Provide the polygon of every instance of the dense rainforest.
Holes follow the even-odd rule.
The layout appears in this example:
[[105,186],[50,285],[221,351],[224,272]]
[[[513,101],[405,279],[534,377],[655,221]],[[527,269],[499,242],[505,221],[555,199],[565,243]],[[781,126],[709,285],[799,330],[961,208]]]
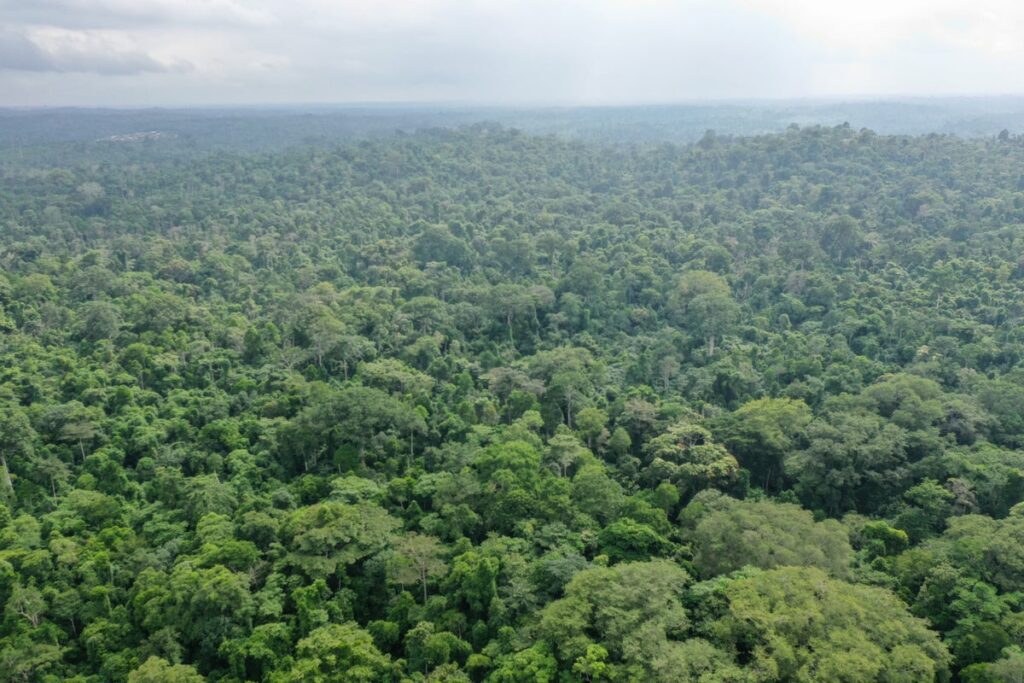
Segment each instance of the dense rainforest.
[[14,681],[239,682],[415,681],[996,682],[1024,681],[1024,138],[886,137],[847,126],[798,128],[760,137],[705,136],[691,145],[615,145],[536,136],[489,124],[271,151],[154,155],[149,140],[109,143],[110,154],[35,163],[28,152],[0,170],[0,679]]

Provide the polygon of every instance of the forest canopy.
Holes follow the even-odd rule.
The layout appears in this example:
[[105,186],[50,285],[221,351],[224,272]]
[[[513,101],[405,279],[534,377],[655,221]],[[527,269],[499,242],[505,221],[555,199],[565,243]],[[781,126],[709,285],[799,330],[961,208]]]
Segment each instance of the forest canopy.
[[728,683],[763,681],[1016,681],[1024,672],[1024,139],[885,136],[840,125],[750,137],[706,135],[693,145],[622,145],[564,140],[482,125],[272,151],[156,151],[143,140],[90,156],[27,153],[0,174],[0,681],[105,681],[684,681]]

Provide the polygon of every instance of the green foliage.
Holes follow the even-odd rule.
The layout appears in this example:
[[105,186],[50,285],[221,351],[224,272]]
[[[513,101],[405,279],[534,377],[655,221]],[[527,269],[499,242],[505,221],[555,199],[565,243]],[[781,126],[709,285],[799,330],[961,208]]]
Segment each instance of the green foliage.
[[737,458],[742,466],[751,472],[752,483],[759,485],[767,491],[775,489],[781,477],[783,460],[790,451],[794,450],[812,417],[810,409],[803,401],[786,398],[764,398],[748,402],[732,412],[724,413],[715,421],[714,430],[716,435]]
[[428,580],[442,578],[447,573],[447,566],[443,558],[444,548],[436,538],[412,533],[394,540],[392,545],[394,552],[389,568],[394,581],[402,585],[418,582],[421,586],[424,604],[426,603]]
[[128,683],[200,683],[205,680],[203,676],[199,675],[192,666],[179,664],[173,665],[161,658],[153,656],[149,658],[141,665],[128,675]]
[[294,664],[288,669],[272,675],[270,680],[282,683],[305,681],[324,683],[344,681],[374,683],[394,680],[392,675],[394,666],[388,657],[377,650],[369,633],[350,622],[343,624],[331,624],[318,628],[299,641],[296,647]]
[[599,546],[612,562],[644,560],[667,553],[671,547],[669,541],[660,535],[648,525],[638,523],[630,518],[624,518],[613,523],[602,529],[598,537]]
[[810,568],[779,568],[728,581],[721,590],[729,605],[725,614],[707,627],[739,651],[750,653],[755,680],[834,681],[905,681],[942,680],[951,661],[946,648],[922,621],[911,616],[894,595],[877,588],[853,585],[829,578],[821,570]]
[[715,355],[716,340],[729,331],[739,315],[739,307],[732,298],[729,285],[725,278],[715,273],[701,270],[693,270],[685,273],[680,277],[676,287],[669,295],[668,306],[669,312],[685,329],[692,330],[697,336],[706,340],[708,357]]
[[283,530],[290,552],[288,557],[298,567],[312,577],[324,577],[334,573],[340,568],[363,559],[386,547],[390,533],[398,527],[400,523],[378,506],[364,504],[360,505],[349,505],[341,503],[325,502],[299,509],[289,515]]
[[675,564],[663,560],[645,563],[628,563],[609,568],[595,568],[578,573],[566,588],[566,596],[545,607],[540,616],[539,634],[553,649],[558,659],[569,669],[600,652],[595,645],[604,650],[610,668],[623,677],[650,680],[676,680],[677,671],[685,669],[686,649],[683,642],[689,622],[680,598],[689,582],[689,576]]
[[0,676],[17,681],[271,680],[284,681],[833,681],[1018,680],[1024,632],[1024,340],[1019,325],[1024,286],[1021,138],[885,137],[843,126],[745,138],[707,135],[698,144],[623,147],[575,142],[479,125],[258,153],[204,150],[189,144],[24,147],[0,160]]
[[765,569],[783,566],[817,567],[841,578],[848,577],[853,557],[846,530],[835,520],[815,522],[810,513],[796,505],[767,501],[739,501],[724,496],[699,494],[681,515],[692,528],[686,535],[693,549],[693,565],[701,576],[707,578],[731,572],[748,565]]
[[548,683],[557,679],[558,668],[558,662],[543,643],[538,643],[526,649],[501,658],[487,679],[488,683]]
[[739,466],[734,457],[721,445],[714,442],[710,432],[705,428],[691,423],[682,423],[671,426],[665,433],[651,439],[645,446],[646,465],[641,474],[642,479],[654,484],[666,481],[676,484],[681,494],[688,497],[708,486],[728,488],[737,481]]

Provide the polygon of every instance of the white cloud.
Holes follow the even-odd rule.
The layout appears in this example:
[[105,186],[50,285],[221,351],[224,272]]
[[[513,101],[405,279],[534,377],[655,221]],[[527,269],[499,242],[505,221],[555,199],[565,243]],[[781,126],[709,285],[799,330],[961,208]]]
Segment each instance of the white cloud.
[[[858,94],[942,94],[1023,91],[1024,75],[1024,4],[1003,0],[863,0],[853,3],[825,0],[366,0],[0,0],[0,99],[0,103],[198,103],[397,100],[609,103],[671,101],[716,98],[838,96]],[[61,87],[33,88],[26,74],[48,72]]]
[[828,0],[739,0],[742,7],[781,19],[804,38],[833,53],[871,58],[925,47],[962,48],[993,55],[1023,55],[1024,5],[1017,0],[859,0],[855,3],[835,2]]

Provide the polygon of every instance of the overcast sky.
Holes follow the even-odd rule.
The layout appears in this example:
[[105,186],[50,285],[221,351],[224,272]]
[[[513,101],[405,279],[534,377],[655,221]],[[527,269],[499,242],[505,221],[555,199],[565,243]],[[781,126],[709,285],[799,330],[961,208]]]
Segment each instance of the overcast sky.
[[1019,0],[561,0],[0,0],[0,106],[49,105],[128,106],[263,103],[314,103],[402,101],[495,104],[627,104],[722,99],[1024,93],[1024,3]]

